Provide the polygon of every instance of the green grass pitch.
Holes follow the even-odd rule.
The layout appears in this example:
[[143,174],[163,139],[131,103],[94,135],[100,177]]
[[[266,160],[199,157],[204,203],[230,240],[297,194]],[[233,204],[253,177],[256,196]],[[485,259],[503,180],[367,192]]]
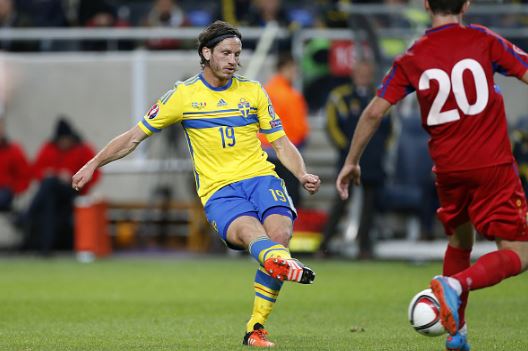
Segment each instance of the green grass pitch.
[[[118,257],[84,265],[68,258],[48,260],[21,258],[0,259],[0,350],[17,351],[51,350],[127,350],[247,350],[241,344],[245,323],[249,315],[253,299],[252,282],[256,264],[248,258],[130,258]],[[286,283],[267,326],[271,340],[277,344],[276,350],[399,350],[443,350],[444,337],[431,338],[419,335],[410,327],[406,316],[408,302],[414,294],[425,287],[432,276],[442,268],[439,263],[416,265],[399,262],[367,262],[306,260],[317,273],[315,285],[307,286]],[[528,350],[528,279],[520,275],[497,286],[472,293],[468,313],[472,350]]]

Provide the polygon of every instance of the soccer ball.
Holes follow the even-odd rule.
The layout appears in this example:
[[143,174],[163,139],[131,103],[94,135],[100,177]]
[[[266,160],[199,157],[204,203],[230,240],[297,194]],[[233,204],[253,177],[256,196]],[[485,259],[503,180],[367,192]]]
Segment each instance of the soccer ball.
[[431,289],[425,289],[414,296],[411,301],[408,308],[408,317],[412,327],[419,333],[428,336],[438,336],[446,333],[446,332],[440,321],[440,305],[437,299],[432,292]]

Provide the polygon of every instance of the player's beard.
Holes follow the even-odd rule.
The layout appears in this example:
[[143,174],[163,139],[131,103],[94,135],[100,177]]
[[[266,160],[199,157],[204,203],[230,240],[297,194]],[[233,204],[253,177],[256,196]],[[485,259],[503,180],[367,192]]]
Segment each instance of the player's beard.
[[214,75],[219,79],[228,81],[227,80],[231,79],[234,74],[238,71],[239,66],[238,63],[232,72],[227,72],[222,69],[227,67],[227,64],[224,68],[218,63],[215,61],[213,57],[212,56],[209,62],[209,67]]

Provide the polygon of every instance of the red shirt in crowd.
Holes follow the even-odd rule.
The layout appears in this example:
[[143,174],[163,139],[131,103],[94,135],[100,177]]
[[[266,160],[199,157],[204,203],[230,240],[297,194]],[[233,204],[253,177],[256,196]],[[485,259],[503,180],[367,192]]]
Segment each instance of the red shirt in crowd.
[[[32,169],[34,177],[39,180],[49,175],[58,176],[68,175],[70,182],[72,176],[87,162],[94,157],[95,153],[93,149],[88,145],[81,142],[66,150],[61,150],[54,142],[49,142],[44,144],[38,153],[37,157]],[[80,192],[82,194],[86,194],[89,190],[98,180],[100,175],[98,169],[94,174],[93,178],[86,184]]]
[[0,144],[0,187],[7,187],[15,194],[19,194],[27,189],[31,179],[30,174],[30,168],[29,163],[22,148],[16,143],[9,142]]

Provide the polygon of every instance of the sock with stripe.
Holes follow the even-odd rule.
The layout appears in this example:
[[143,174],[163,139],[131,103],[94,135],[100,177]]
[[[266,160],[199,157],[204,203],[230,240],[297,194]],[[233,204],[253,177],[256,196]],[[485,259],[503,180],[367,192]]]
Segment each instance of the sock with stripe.
[[[467,250],[466,249],[456,248],[452,246],[448,245],[444,256],[443,267],[443,276],[452,276],[470,267],[471,263],[470,261],[471,249]],[[465,325],[465,310],[467,306],[469,291],[465,291],[460,295],[461,303],[458,311],[459,315],[460,325],[463,326]]]
[[522,265],[520,258],[516,252],[508,249],[502,249],[484,255],[477,260],[472,266],[465,270],[452,276],[459,281],[463,291],[470,291],[492,286],[507,278],[521,273]]
[[261,266],[257,270],[254,283],[255,296],[252,314],[250,319],[247,324],[246,331],[249,332],[253,331],[253,327],[257,322],[264,326],[273,308],[283,283],[281,281],[271,277]]
[[263,267],[265,260],[271,258],[276,257],[280,257],[284,259],[290,259],[291,257],[290,253],[288,249],[282,245],[271,240],[266,236],[261,236],[250,243],[248,250],[252,257],[256,259]]

